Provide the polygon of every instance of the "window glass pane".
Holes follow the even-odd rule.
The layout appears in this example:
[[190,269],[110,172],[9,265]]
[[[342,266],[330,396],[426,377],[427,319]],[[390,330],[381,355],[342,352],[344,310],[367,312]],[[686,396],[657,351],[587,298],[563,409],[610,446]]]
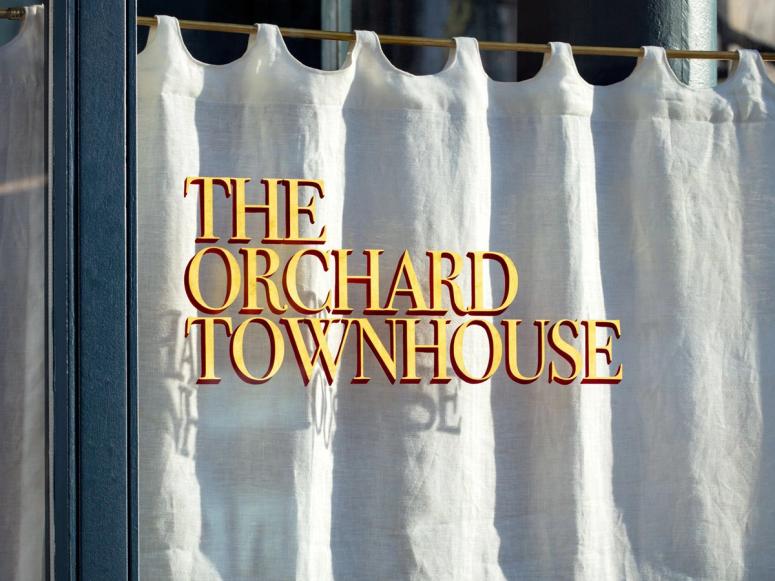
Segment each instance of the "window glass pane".
[[[146,49],[138,58],[138,201],[139,475],[140,577],[145,580],[188,579],[323,578],[348,563],[348,519],[355,518],[345,488],[335,483],[336,471],[348,468],[334,465],[336,392],[317,379],[305,387],[289,351],[283,369],[266,385],[249,385],[228,368],[229,352],[223,340],[215,353],[220,384],[197,383],[202,363],[201,333],[195,325],[186,337],[186,319],[200,315],[183,285],[190,258],[210,243],[195,240],[202,209],[197,206],[198,184],[184,198],[183,185],[186,176],[251,176],[251,196],[255,196],[262,176],[323,178],[313,172],[320,159],[335,156],[308,128],[324,122],[318,115],[337,125],[342,111],[311,112],[302,107],[286,112],[280,95],[268,103],[261,99],[262,83],[273,82],[269,77],[252,78],[239,61],[249,45],[246,35],[182,30],[182,42],[169,21],[150,32],[142,26],[138,46]],[[334,19],[326,2],[291,2],[257,6],[248,2],[196,2],[139,0],[138,15],[170,14],[182,19],[249,24],[261,21],[289,27],[375,30],[380,33],[439,37],[470,36],[495,40],[516,40],[516,2],[347,2]],[[448,50],[387,45],[383,49],[395,66],[416,75],[440,71],[448,56]],[[302,67],[337,68],[319,40],[283,40],[298,63],[285,71],[305,72],[297,77],[313,83],[317,74]],[[455,392],[441,387],[434,399],[434,433],[455,437],[459,417]],[[482,53],[487,73],[500,80],[517,79],[514,53]],[[201,280],[209,297],[223,294],[225,288],[211,255],[203,263]],[[214,200],[220,237],[231,202],[218,194]],[[369,481],[363,485],[377,497],[390,497],[389,484]],[[372,445],[389,446],[390,432],[374,424]],[[362,440],[342,434],[338,446],[360,446]],[[282,151],[297,151],[292,168]],[[423,412],[424,401],[406,403]],[[252,356],[265,360],[266,352],[252,350]],[[244,339],[257,345],[257,332]],[[374,543],[390,542],[388,532]],[[369,443],[355,453],[368,455]],[[417,395],[407,388],[404,398]]]
[[[423,2],[400,0],[381,2],[372,2],[368,0],[352,0],[352,24],[355,29],[374,30],[380,33],[444,38],[467,36],[485,40],[516,42],[517,22],[517,0],[431,0]],[[389,45],[384,47],[384,52],[395,66],[415,74],[428,74],[442,70],[447,59],[447,50],[439,48]],[[516,52],[483,52],[482,57],[485,69],[492,78],[505,81],[516,80],[517,66]]]

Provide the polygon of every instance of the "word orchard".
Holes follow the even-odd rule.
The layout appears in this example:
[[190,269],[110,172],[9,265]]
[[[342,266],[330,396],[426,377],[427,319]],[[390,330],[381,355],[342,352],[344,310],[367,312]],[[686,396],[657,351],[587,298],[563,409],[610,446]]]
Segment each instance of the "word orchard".
[[[197,327],[200,346],[199,384],[215,384],[222,380],[216,373],[216,342],[226,341],[232,368],[243,381],[253,384],[265,383],[279,372],[288,349],[295,356],[303,382],[309,384],[317,367],[331,385],[338,371],[347,345],[354,355],[351,383],[367,383],[372,379],[367,373],[367,361],[378,364],[390,383],[448,383],[453,375],[470,384],[488,380],[501,368],[512,381],[525,385],[542,379],[566,385],[580,378],[581,383],[619,383],[622,378],[622,365],[610,376],[597,369],[599,355],[605,359],[605,372],[613,361],[612,339],[622,337],[619,320],[533,320],[530,341],[534,357],[527,375],[520,370],[517,345],[522,319],[501,319],[497,325],[492,318],[504,312],[517,297],[518,275],[514,262],[504,253],[472,250],[464,255],[448,250],[427,250],[421,264],[405,249],[387,271],[382,249],[325,249],[326,227],[316,224],[316,201],[325,195],[322,179],[262,179],[264,203],[248,203],[250,178],[197,176],[185,178],[184,195],[199,194],[198,250],[186,266],[184,281],[187,297],[201,315],[186,318],[185,336]],[[332,281],[324,300],[314,304],[304,300],[297,281],[300,268],[321,270]],[[231,201],[231,235],[226,241],[214,231],[214,211],[216,195]],[[214,303],[203,289],[214,267],[225,284],[225,296]],[[258,237],[247,231],[246,215],[259,214],[265,224],[259,246],[250,246]],[[486,280],[494,271],[502,276],[503,296],[492,302]],[[488,347],[484,355],[475,350],[475,362],[465,360],[472,350],[463,346],[476,335]],[[246,332],[265,335],[267,349],[246,349]],[[274,245],[297,245],[283,265]],[[426,377],[418,375],[418,356],[433,360]],[[239,321],[223,314],[238,307]],[[260,361],[250,360],[245,354],[253,352]],[[357,314],[352,304],[365,305]],[[390,281],[383,293],[380,282]],[[598,339],[610,331],[602,345]]]

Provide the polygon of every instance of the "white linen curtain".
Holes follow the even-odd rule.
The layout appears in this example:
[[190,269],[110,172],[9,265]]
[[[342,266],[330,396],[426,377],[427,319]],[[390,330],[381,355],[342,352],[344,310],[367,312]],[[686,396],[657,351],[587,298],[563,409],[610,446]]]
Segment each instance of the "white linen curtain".
[[25,17],[16,36],[0,48],[0,579],[11,581],[43,580],[45,571],[46,495],[45,482],[46,448],[45,267],[45,119],[44,15],[42,6],[26,7]]
[[[162,16],[138,59],[140,435],[140,570],[143,580],[241,579],[766,579],[775,577],[775,263],[775,90],[757,53],[743,50],[733,76],[715,89],[687,88],[673,75],[662,49],[649,47],[628,80],[606,87],[589,86],[577,73],[569,45],[554,43],[537,77],[517,84],[492,81],[483,72],[475,39],[459,38],[443,72],[418,77],[392,67],[372,32],[360,32],[341,71],[325,72],[307,67],[290,55],[276,26],[258,25],[243,58],[221,67],[198,62],[186,51],[176,19]],[[501,374],[484,384],[391,385],[379,377],[361,386],[341,377],[330,389],[319,380],[306,389],[293,362],[265,386],[249,386],[237,379],[222,351],[217,364],[222,384],[196,388],[195,343],[183,340],[183,320],[194,312],[183,289],[183,269],[195,250],[197,196],[182,197],[185,176],[322,177],[327,189],[318,211],[331,248],[385,248],[387,265],[405,248],[422,257],[426,249],[499,250],[514,258],[520,273],[520,294],[503,317],[526,319],[620,319],[624,336],[614,344],[615,359],[625,366],[620,386],[517,385]],[[322,300],[328,289],[326,281],[301,273],[308,296]],[[217,232],[228,232],[227,200],[216,200]],[[420,357],[419,370],[429,377],[431,361]],[[482,357],[474,344],[466,356]]]

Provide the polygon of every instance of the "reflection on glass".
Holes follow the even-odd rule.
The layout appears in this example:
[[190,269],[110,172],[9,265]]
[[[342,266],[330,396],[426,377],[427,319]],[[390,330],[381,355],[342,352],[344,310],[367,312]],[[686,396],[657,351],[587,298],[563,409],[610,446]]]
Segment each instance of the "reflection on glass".
[[0,19],[0,125],[0,579],[14,581],[41,580],[45,577],[46,483],[46,276],[46,210],[44,12],[42,6],[28,7],[21,23]]

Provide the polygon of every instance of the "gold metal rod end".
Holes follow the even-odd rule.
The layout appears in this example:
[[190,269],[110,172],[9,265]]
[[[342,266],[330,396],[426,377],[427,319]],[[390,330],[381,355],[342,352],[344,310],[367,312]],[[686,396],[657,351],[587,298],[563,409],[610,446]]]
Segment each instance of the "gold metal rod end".
[[25,17],[25,9],[22,7],[12,7],[10,8],[0,9],[0,19],[17,20],[23,20]]

